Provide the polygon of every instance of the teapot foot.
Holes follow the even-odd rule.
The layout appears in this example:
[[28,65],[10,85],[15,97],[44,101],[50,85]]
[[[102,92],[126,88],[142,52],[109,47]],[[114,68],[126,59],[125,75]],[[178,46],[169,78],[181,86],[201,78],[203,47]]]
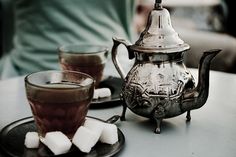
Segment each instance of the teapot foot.
[[156,128],[154,132],[154,133],[159,134],[161,133],[161,125],[162,119],[155,119],[156,123]]
[[121,121],[126,121],[125,115],[124,117],[123,114],[120,118]]
[[187,111],[186,120],[188,123],[191,119],[190,111],[191,110]]
[[127,108],[128,107],[124,104],[121,105],[123,105],[123,109],[122,114],[120,118],[121,121],[125,121],[126,120],[125,116]]

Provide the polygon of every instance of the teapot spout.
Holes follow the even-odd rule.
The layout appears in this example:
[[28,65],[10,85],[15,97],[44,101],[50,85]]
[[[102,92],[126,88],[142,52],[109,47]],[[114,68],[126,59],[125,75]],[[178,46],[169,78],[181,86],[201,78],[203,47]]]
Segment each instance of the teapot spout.
[[218,49],[213,49],[215,50],[211,50],[204,52],[204,53],[200,60],[199,67],[198,82],[197,87],[189,91],[185,91],[187,92],[183,94],[182,111],[189,111],[195,109],[197,109],[203,106],[207,100],[209,91],[209,76],[210,66],[212,59],[222,50]]

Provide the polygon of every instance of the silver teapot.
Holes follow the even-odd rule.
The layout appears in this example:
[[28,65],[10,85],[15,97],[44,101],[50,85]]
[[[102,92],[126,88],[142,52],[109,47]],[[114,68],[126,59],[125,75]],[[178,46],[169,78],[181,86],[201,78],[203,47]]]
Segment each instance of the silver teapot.
[[[156,0],[153,10],[150,12],[145,30],[141,34],[139,38],[134,45],[131,44],[123,39],[113,38],[112,59],[115,66],[122,79],[124,80],[121,93],[121,99],[123,102],[123,111],[121,116],[121,120],[125,120],[125,114],[127,107],[133,112],[141,116],[153,119],[156,121],[155,133],[161,133],[161,123],[164,118],[169,118],[177,116],[187,112],[187,121],[191,120],[190,111],[202,107],[205,103],[207,101],[209,89],[209,73],[211,60],[221,51],[217,49],[204,52],[200,60],[199,67],[199,71],[198,84],[195,86],[194,78],[186,68],[183,62],[184,53],[191,47],[183,41],[172,27],[168,10],[162,7],[161,0]],[[120,44],[125,45],[128,51],[129,59],[136,58],[133,66],[126,76],[119,62],[117,55],[117,49]]]

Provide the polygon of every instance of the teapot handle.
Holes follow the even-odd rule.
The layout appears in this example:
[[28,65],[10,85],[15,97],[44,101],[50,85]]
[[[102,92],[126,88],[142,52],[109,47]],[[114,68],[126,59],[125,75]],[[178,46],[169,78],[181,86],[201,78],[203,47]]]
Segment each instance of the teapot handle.
[[123,39],[119,39],[115,37],[111,38],[113,39],[113,44],[114,42],[112,49],[112,60],[119,74],[124,81],[125,79],[125,74],[123,69],[120,64],[119,60],[117,58],[117,49],[120,44],[122,44],[127,48],[129,55],[129,59],[133,59],[134,58],[134,54],[130,49],[131,44],[127,41]]

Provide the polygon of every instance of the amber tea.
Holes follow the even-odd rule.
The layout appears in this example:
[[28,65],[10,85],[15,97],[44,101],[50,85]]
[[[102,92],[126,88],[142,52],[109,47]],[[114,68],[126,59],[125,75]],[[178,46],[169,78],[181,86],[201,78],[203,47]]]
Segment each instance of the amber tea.
[[49,72],[41,72],[29,75],[26,78],[26,88],[27,96],[34,118],[40,135],[43,136],[48,132],[53,131],[61,131],[65,134],[70,138],[72,138],[78,127],[84,123],[85,118],[88,111],[89,104],[92,98],[93,94],[94,87],[93,83],[93,79],[87,75],[82,73],[70,72],[59,72],[51,71]]
[[107,60],[108,50],[107,48],[103,46],[89,45],[66,45],[68,46],[63,46],[59,48],[59,58],[60,64],[63,70],[70,70],[83,72],[88,74],[94,78],[96,82],[95,83],[95,87],[99,87],[98,86],[101,81],[103,77],[103,73],[106,61]]

